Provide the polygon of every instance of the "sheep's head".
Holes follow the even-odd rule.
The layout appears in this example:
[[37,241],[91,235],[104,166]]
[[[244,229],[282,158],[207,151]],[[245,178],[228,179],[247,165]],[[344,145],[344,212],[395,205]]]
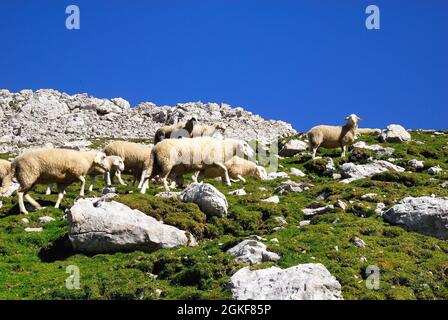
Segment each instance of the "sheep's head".
[[265,168],[261,166],[257,166],[255,172],[255,177],[261,180],[267,180],[268,177],[267,172]]
[[113,162],[113,166],[119,170],[119,171],[123,171],[125,168],[124,162],[122,158],[120,157],[116,157],[116,158]]
[[360,117],[355,114],[352,114],[350,115],[344,119],[347,120],[347,124],[349,124],[355,127],[357,127],[358,123],[358,122],[362,120]]
[[97,151],[95,155],[94,162],[93,160],[94,165],[95,165],[103,169],[106,169],[105,161],[106,155],[105,153]]

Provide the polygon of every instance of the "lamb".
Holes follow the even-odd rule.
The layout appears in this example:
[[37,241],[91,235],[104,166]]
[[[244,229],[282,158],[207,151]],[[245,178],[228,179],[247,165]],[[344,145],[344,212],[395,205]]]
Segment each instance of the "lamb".
[[342,147],[342,152],[341,157],[345,157],[346,150],[348,145],[352,144],[356,138],[356,131],[358,126],[358,122],[362,120],[361,118],[354,114],[349,115],[351,116],[346,117],[347,123],[343,126],[333,126],[321,125],[313,127],[307,134],[309,142],[310,149],[312,152],[312,158],[315,159],[317,151],[319,147],[330,148],[335,148]]
[[[137,180],[139,180],[139,183],[138,187],[141,188],[146,172],[149,170],[150,162],[151,147],[146,146],[136,143],[129,142],[125,141],[114,141],[105,147],[104,152],[107,156],[117,156],[123,159],[126,171],[132,172],[134,179],[133,184]],[[120,183],[123,181],[119,178]]]
[[[105,157],[104,153],[97,151],[78,151],[67,149],[43,149],[45,150],[31,151],[22,154],[15,158],[11,167],[11,172],[20,185],[17,192],[20,212],[27,214],[28,212],[24,205],[24,197],[36,210],[42,207],[27,193],[37,184],[44,184],[57,183],[58,197],[54,208],[59,208],[66,187],[71,184],[77,181],[81,182],[80,196],[84,196],[85,182],[85,178],[88,173],[92,171],[94,167],[99,167],[105,169],[103,162]],[[10,186],[4,184],[4,188]]]
[[[151,154],[152,168],[152,172],[148,171],[145,180],[159,175],[163,183],[165,191],[169,191],[167,179],[172,173],[175,177],[184,173],[198,171],[208,168],[215,168],[219,173],[219,175],[224,177],[223,182],[227,185],[231,185],[227,169],[224,163],[235,155],[246,155],[250,158],[254,158],[254,152],[247,142],[234,139],[230,139],[220,140],[209,137],[200,137],[188,139],[169,139],[159,142],[153,149]],[[145,193],[146,189],[146,183],[144,183],[140,193]]]
[[[0,182],[2,183],[2,188],[0,192],[0,194],[1,194],[5,193],[12,180],[11,169],[11,162],[6,160],[0,159]],[[3,187],[3,186],[5,186],[7,187]]]
[[[262,167],[251,161],[235,156],[228,160],[224,164],[227,169],[230,178],[236,180],[240,180],[246,182],[244,176],[254,176],[261,180],[267,180],[267,174],[266,169]],[[195,174],[192,176],[193,182],[201,181],[205,178],[213,178],[222,177],[219,171],[214,168],[207,168],[204,170],[200,171],[199,175]]]
[[191,137],[194,129],[197,123],[197,119],[193,117],[187,121],[167,126],[163,126],[158,129],[155,134],[154,140],[154,144],[158,143],[165,139],[184,137]]

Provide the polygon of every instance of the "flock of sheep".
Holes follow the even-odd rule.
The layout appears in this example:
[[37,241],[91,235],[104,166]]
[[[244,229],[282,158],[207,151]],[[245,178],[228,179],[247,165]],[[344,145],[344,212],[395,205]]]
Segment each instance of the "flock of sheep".
[[[81,182],[80,196],[85,196],[86,176],[90,176],[89,192],[93,190],[93,182],[96,175],[104,175],[105,185],[110,185],[115,175],[121,185],[125,184],[121,176],[122,172],[132,174],[134,183],[139,180],[138,187],[141,193],[145,193],[150,180],[162,183],[166,192],[173,186],[183,186],[183,174],[192,173],[192,180],[196,182],[206,178],[221,177],[223,183],[230,185],[231,179],[245,181],[244,176],[254,176],[259,179],[267,179],[267,171],[261,166],[257,165],[255,152],[247,142],[237,139],[220,139],[212,137],[217,132],[225,129],[225,125],[219,123],[212,125],[200,125],[194,117],[185,122],[159,128],[155,134],[153,147],[125,141],[115,141],[106,146],[103,151],[81,151],[54,148],[28,151],[16,157],[12,162],[0,159],[0,179],[2,183],[0,194],[5,193],[14,179],[20,184],[17,193],[20,212],[27,214],[24,199],[37,209],[42,207],[27,193],[37,184],[50,185],[46,193],[51,193],[50,184],[57,184],[58,197],[55,207],[59,207],[67,186],[75,182]],[[316,126],[308,132],[309,145],[314,159],[319,147],[332,148],[342,147],[342,156],[345,156],[346,146],[352,143],[362,130],[357,128],[360,118],[353,114],[346,118],[347,122],[344,126]]]

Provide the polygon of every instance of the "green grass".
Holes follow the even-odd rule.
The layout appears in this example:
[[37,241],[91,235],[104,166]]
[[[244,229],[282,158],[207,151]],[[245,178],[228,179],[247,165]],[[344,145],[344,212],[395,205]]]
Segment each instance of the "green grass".
[[[275,265],[284,268],[303,263],[321,262],[339,280],[344,299],[448,299],[448,242],[390,225],[374,213],[377,202],[384,202],[388,207],[405,197],[427,195],[448,196],[448,189],[439,186],[448,179],[446,172],[433,177],[424,171],[408,173],[387,173],[356,181],[350,184],[343,184],[320,174],[318,163],[312,165],[307,155],[279,160],[286,173],[293,166],[307,173],[306,177],[291,177],[291,180],[313,183],[314,187],[304,192],[281,195],[279,205],[259,201],[272,195],[280,180],[261,181],[249,177],[246,183],[234,183],[230,188],[214,180],[207,181],[226,194],[229,204],[229,214],[224,218],[207,218],[196,205],[153,196],[161,190],[159,185],[151,185],[146,195],[141,195],[134,186],[119,186],[117,200],[165,222],[188,231],[200,241],[198,247],[180,247],[148,253],[141,252],[89,255],[72,252],[67,239],[68,225],[63,218],[65,209],[70,208],[78,197],[79,184],[70,186],[59,210],[53,208],[57,195],[45,196],[45,186],[38,186],[32,196],[48,207],[27,215],[19,215],[16,198],[2,198],[3,206],[0,210],[0,299],[231,299],[231,294],[225,283],[244,264],[236,263],[225,251],[243,239],[255,234],[266,238],[269,249],[280,254],[282,258],[276,263],[265,263],[255,268],[263,268]],[[412,132],[413,142],[401,144],[381,144],[395,148],[397,163],[412,159],[425,160],[425,166],[437,164],[448,170],[448,136],[433,137],[427,133]],[[298,223],[305,219],[301,210],[311,204],[320,194],[325,194],[327,199],[319,201],[323,204],[335,204],[337,200],[344,200],[348,206],[346,212],[336,207],[335,212],[312,217],[310,225],[297,228]],[[80,290],[70,290],[65,288],[66,268],[72,264],[80,268]],[[366,269],[370,264],[379,267],[381,278],[379,290],[368,290],[365,285]],[[340,150],[321,150],[320,155],[332,157],[337,167],[348,159],[340,159]],[[242,187],[248,192],[247,196],[229,196],[227,192]],[[366,248],[358,248],[349,240],[357,236],[367,243]],[[55,217],[55,221],[41,226],[37,218],[44,215]],[[41,233],[25,233],[24,227],[44,227]],[[282,229],[277,229],[281,224],[274,219],[280,215],[289,223]],[[102,184],[98,178],[93,193],[87,196],[97,196]],[[365,193],[377,193],[373,200],[360,199]],[[370,143],[378,143],[374,137],[367,136],[360,138]],[[27,226],[20,220],[25,216],[30,222]],[[157,288],[163,292],[160,296],[156,295]],[[269,242],[276,237],[280,243]],[[414,142],[423,141],[423,146]]]

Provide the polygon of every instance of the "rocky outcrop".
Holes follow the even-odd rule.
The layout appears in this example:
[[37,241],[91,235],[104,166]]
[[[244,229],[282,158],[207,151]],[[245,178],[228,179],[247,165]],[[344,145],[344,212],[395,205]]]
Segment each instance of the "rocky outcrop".
[[172,226],[166,225],[147,215],[137,210],[134,210],[123,204],[115,201],[108,202],[98,198],[79,199],[68,212],[67,217],[69,228],[69,238],[75,251],[90,253],[101,253],[123,251],[131,251],[138,250],[150,252],[160,248],[169,248],[181,245],[186,245],[195,246],[196,242],[193,236]]
[[229,283],[234,300],[342,300],[341,284],[330,273],[322,264],[311,264],[302,264],[285,269],[281,269],[277,267],[272,267],[265,269],[251,271],[248,267],[241,269],[232,276]]
[[202,212],[203,212],[208,216],[226,216],[228,208],[228,203],[226,197],[218,190],[213,186],[209,184],[205,183],[192,183],[183,190],[179,196],[179,199],[184,202],[192,202],[197,204]]
[[268,251],[266,245],[258,241],[254,240],[244,240],[237,245],[227,250],[227,253],[231,254],[237,257],[234,259],[238,262],[248,263],[252,265],[259,264],[263,262],[273,261],[277,261],[281,258],[279,255],[273,252]]
[[[39,144],[50,142],[57,146],[61,146],[72,140],[84,140],[97,137],[130,138],[152,138],[156,129],[161,126],[189,119],[194,116],[202,123],[224,122],[227,126],[225,135],[229,137],[236,137],[250,140],[256,137],[263,143],[267,143],[281,137],[297,133],[288,123],[281,121],[266,120],[241,108],[232,108],[227,104],[205,103],[198,102],[192,103],[179,103],[172,107],[168,106],[157,106],[153,103],[144,102],[131,109],[130,103],[121,98],[105,99],[100,99],[84,94],[70,95],[49,89],[36,90],[38,91],[24,90],[13,94],[7,90],[0,90],[0,142],[26,145]],[[17,152],[17,150],[7,150],[3,152]]]
[[425,235],[433,236],[441,239],[448,240],[448,199],[423,196],[425,197],[406,197],[397,204],[392,207],[383,214],[384,219],[390,223],[399,225],[410,231],[413,231],[421,233]]
[[394,124],[390,124],[392,125],[387,126],[387,128],[383,130],[380,136],[381,142],[398,143],[403,142],[412,140],[411,139],[411,135],[400,125]]
[[309,145],[305,142],[300,140],[294,139],[293,139],[289,141],[280,149],[279,154],[281,156],[287,157],[291,157],[299,153],[307,150],[308,146]]
[[368,164],[359,165],[349,162],[343,164],[341,168],[343,177],[347,179],[340,181],[344,183],[349,183],[353,181],[372,176],[377,173],[379,173],[391,170],[392,171],[403,172],[406,170],[399,166],[393,164],[387,161],[381,160],[377,160],[373,162]]

